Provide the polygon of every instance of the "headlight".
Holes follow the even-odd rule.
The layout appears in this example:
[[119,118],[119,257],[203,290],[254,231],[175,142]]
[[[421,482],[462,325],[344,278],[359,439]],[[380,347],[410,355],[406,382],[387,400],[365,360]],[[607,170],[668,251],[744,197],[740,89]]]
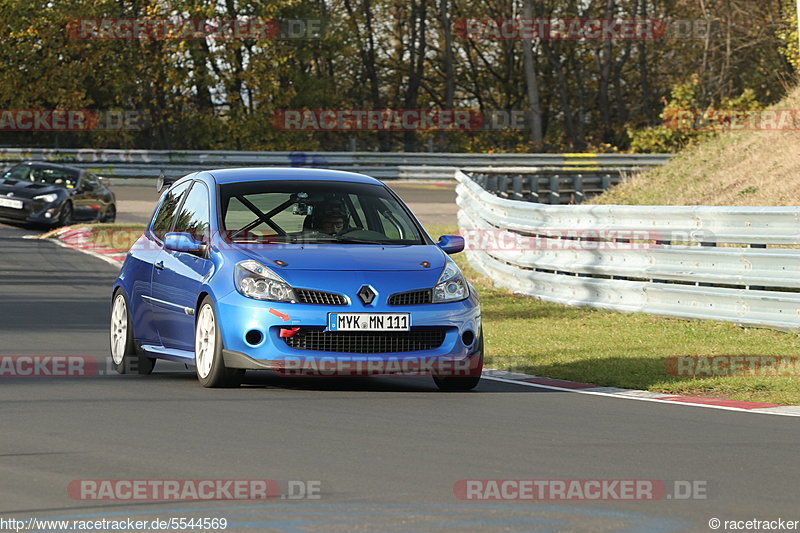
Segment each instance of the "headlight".
[[34,200],[38,200],[42,201],[46,203],[52,203],[56,201],[58,197],[59,196],[55,193],[49,193],[51,194],[42,195],[34,197]]
[[235,271],[235,283],[238,291],[244,296],[259,300],[266,300],[292,303],[296,301],[295,295],[291,286],[273,271],[253,259],[237,263]]
[[448,258],[442,273],[436,285],[433,290],[433,302],[438,303],[459,301],[467,298],[469,293],[466,281],[463,277],[462,273],[454,261]]

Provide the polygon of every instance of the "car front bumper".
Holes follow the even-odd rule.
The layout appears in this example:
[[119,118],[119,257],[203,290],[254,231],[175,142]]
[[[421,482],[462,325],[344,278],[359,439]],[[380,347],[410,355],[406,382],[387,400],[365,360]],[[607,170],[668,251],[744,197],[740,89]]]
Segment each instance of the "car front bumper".
[[[226,366],[230,368],[262,369],[290,375],[374,375],[397,374],[456,376],[474,375],[482,362],[482,331],[479,302],[473,291],[468,299],[459,302],[408,306],[386,306],[363,308],[258,301],[245,297],[234,291],[216,302],[217,312],[225,349],[223,353]],[[280,334],[292,335],[294,331],[306,332],[313,330],[317,337],[338,334],[325,331],[330,312],[410,313],[412,332],[435,332],[443,340],[426,349],[362,353],[358,351],[299,349],[291,346]],[[358,347],[358,339],[350,339],[346,345]],[[357,332],[368,340],[371,332]],[[326,347],[337,343],[325,343]],[[397,344],[404,345],[402,338]]]
[[23,207],[19,209],[10,207],[0,206],[0,218],[19,221],[28,223],[45,224],[49,225],[57,223],[60,210],[58,204],[48,204],[40,201],[22,198],[12,198],[21,202]]

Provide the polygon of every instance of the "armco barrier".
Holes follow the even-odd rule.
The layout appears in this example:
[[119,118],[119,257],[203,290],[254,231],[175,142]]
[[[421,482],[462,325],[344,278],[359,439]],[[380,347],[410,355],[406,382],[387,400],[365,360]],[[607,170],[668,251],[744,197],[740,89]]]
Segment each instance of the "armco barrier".
[[102,149],[46,149],[0,148],[0,166],[5,167],[20,161],[30,160],[59,162],[89,169],[103,176],[131,178],[147,177],[155,178],[162,172],[169,177],[178,177],[194,171],[219,168],[265,166],[317,167],[360,172],[382,179],[428,179],[443,180],[452,179],[456,169],[475,167],[485,170],[501,167],[513,167],[524,171],[538,167],[546,167],[566,172],[575,171],[596,172],[601,168],[610,167],[634,170],[662,165],[669,159],[670,155],[626,154],[498,154],[351,152],[279,152],[124,150]]
[[729,321],[748,326],[800,331],[800,249],[791,248],[800,245],[800,207],[680,207],[670,206],[546,205],[502,198],[488,192],[467,174],[456,172],[460,229],[467,239],[467,254],[470,264],[504,288],[547,301],[625,311],[635,311],[667,316]]

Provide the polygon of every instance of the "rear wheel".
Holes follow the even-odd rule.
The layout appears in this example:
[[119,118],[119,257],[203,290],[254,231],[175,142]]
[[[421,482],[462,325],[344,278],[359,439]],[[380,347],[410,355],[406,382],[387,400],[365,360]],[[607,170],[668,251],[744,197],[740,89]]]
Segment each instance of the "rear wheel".
[[195,336],[195,361],[197,377],[202,386],[209,388],[230,387],[238,387],[241,383],[245,371],[240,369],[229,369],[225,367],[222,351],[223,347],[220,329],[212,300],[207,296],[201,304],[197,317]]
[[116,209],[114,205],[115,204],[111,204],[106,210],[105,214],[101,218],[101,222],[107,223],[111,223],[115,222],[116,218]]
[[112,307],[112,314],[110,328],[110,341],[113,366],[118,373],[123,374],[133,373],[144,374],[151,374],[156,360],[137,353],[134,343],[133,330],[127,300],[119,288],[114,296]]
[[441,377],[434,375],[433,378],[436,385],[442,391],[468,391],[474,389],[478,384],[480,380],[483,366],[483,335],[482,333],[478,343],[478,358],[476,363],[471,363],[470,376],[451,376]]

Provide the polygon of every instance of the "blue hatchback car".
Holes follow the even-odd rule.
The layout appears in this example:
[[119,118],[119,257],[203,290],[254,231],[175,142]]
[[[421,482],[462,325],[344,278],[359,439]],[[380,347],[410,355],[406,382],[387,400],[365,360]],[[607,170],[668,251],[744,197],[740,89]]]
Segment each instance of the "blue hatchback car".
[[163,193],[149,226],[132,248],[112,289],[111,354],[117,372],[150,374],[157,358],[194,365],[200,383],[207,387],[239,386],[246,370],[269,370],[285,375],[354,376],[399,374],[430,375],[441,390],[470,390],[478,384],[483,364],[483,337],[478,296],[449,255],[462,251],[465,243],[460,236],[443,236],[435,244],[400,198],[380,181],[360,174],[319,169],[253,168],[203,171],[180,178]]

